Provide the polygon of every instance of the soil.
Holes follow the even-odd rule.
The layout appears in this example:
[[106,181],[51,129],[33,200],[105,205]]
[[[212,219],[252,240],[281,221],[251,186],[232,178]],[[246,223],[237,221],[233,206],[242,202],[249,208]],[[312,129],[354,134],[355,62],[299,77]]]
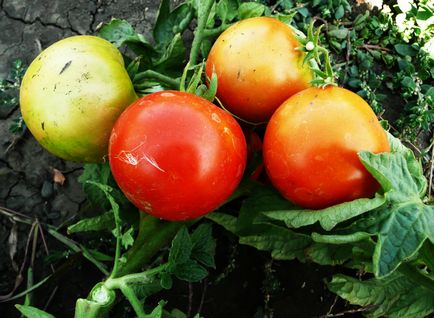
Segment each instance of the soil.
[[[160,298],[168,301],[167,308],[177,308],[194,314],[199,308],[203,317],[294,317],[304,318],[325,316],[334,305],[333,312],[348,310],[345,303],[339,299],[335,305],[336,297],[327,291],[322,278],[331,276],[333,269],[295,262],[271,261],[269,255],[245,246],[239,246],[231,235],[216,227],[215,234],[218,239],[217,268],[204,283],[190,285],[180,282],[176,283],[173,290],[151,297],[150,303],[157,303]],[[87,206],[85,196],[77,179],[83,170],[80,164],[60,160],[41,148],[28,132],[15,141],[9,131],[10,122],[18,116],[18,109],[0,115],[0,295],[8,294],[13,288],[19,273],[19,269],[25,258],[26,245],[30,226],[16,221],[7,213],[9,209],[41,222],[59,226],[74,217]],[[140,33],[148,34],[155,19],[159,1],[141,0],[120,1],[116,0],[79,0],[73,1],[59,0],[55,1],[41,0],[0,0],[0,78],[5,78],[13,60],[20,58],[28,65],[40,51],[61,38],[79,34],[92,34],[100,23],[107,21],[112,17],[127,19]],[[79,254],[71,255],[67,260],[56,264],[57,275],[50,283],[35,292],[34,305],[44,309],[58,317],[72,317],[76,298],[86,296],[92,286],[103,278],[100,272]],[[43,246],[39,244],[34,263],[34,282],[41,280],[51,270],[46,264]],[[0,304],[0,317],[19,317],[18,313],[12,306],[16,303],[24,303],[22,298]],[[65,249],[60,243],[45,233],[45,239],[51,254]],[[53,168],[59,170],[66,179],[63,185],[55,180]],[[24,279],[18,290],[24,290],[26,284]]]

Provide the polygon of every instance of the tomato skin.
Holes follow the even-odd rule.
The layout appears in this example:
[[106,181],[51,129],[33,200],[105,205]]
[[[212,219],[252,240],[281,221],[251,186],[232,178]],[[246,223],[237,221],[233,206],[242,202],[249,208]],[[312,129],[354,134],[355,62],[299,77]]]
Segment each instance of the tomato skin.
[[379,184],[364,167],[357,156],[358,151],[369,151],[374,153],[387,152],[391,150],[385,133],[374,113],[368,104],[356,94],[348,90],[337,87],[328,87],[324,89],[318,88],[309,88],[293,96],[280,106],[270,120],[266,129],[263,146],[265,167],[272,183],[284,197],[302,207],[316,209],[322,208],[363,197],[372,197],[379,188]]
[[137,99],[132,83],[125,68],[122,56],[115,46],[103,39],[93,36],[73,36],[59,41],[44,50],[30,65],[23,79],[20,91],[20,107],[25,122],[32,134],[41,145],[55,155],[67,160],[86,162],[101,162],[108,153],[108,141],[111,130],[117,118],[126,107]]
[[214,67],[218,80],[217,95],[224,105],[230,112],[243,119],[252,122],[262,122],[268,120],[281,103],[294,94],[310,86],[312,75],[307,65],[302,64],[304,56],[303,52],[299,50],[300,46],[291,28],[282,22],[270,17],[257,17],[240,21],[223,32],[215,42],[208,56],[206,64],[206,74],[210,78]]
[[144,212],[166,220],[177,221],[197,218],[217,208],[228,198],[239,184],[246,165],[247,147],[241,128],[230,114],[206,100],[188,93],[173,91],[163,91],[142,97],[125,110],[114,126],[109,143],[109,158],[113,176],[128,199]]

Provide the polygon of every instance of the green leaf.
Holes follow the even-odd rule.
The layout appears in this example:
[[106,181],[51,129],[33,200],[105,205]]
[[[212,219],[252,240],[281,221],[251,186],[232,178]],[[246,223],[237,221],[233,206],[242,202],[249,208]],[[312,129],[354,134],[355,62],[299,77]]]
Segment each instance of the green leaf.
[[317,233],[313,232],[315,233],[312,233],[312,239],[316,242],[336,245],[345,244],[358,242],[367,239],[369,239],[372,235],[371,233],[363,232],[354,232],[350,234],[344,235],[325,235]]
[[398,53],[403,56],[414,56],[417,54],[417,50],[416,50],[411,46],[407,44],[395,44],[394,47],[397,53]]
[[318,264],[323,265],[328,265],[332,266],[341,265],[351,259],[353,255],[352,252],[353,247],[350,245],[341,245],[337,246],[333,245],[317,243],[312,245],[307,248],[306,252],[310,260]]
[[239,5],[239,1],[235,0],[221,0],[217,3],[216,8],[216,12],[217,16],[221,19],[222,22],[229,22],[233,20],[237,15],[237,10]]
[[397,204],[390,207],[390,217],[382,224],[373,258],[374,266],[374,272],[377,277],[382,277],[390,274],[405,260],[416,254],[427,238],[434,242],[434,206],[426,206],[421,203],[414,203],[410,202],[403,204]]
[[305,261],[305,249],[311,244],[311,239],[308,235],[297,233],[283,227],[270,224],[258,224],[253,226],[252,226],[250,231],[240,235],[240,243],[254,247],[259,250],[263,251],[267,251],[271,253],[272,258],[279,260],[288,260],[297,259],[301,261]]
[[160,284],[162,288],[167,289],[167,290],[172,288],[173,282],[171,275],[171,274],[164,272],[161,275],[160,280]]
[[263,214],[268,217],[275,220],[283,221],[288,227],[295,228],[314,224],[318,221],[324,230],[331,230],[338,224],[345,221],[377,208],[384,204],[386,200],[384,196],[378,194],[372,199],[363,198],[329,207],[324,209],[318,210],[295,209],[287,210],[280,210],[268,211]]
[[135,225],[138,224],[138,219],[139,215],[137,210],[127,198],[126,198],[118,187],[113,177],[112,178],[110,167],[108,163],[101,164],[85,164],[82,175],[77,179],[82,185],[85,193],[93,206],[102,210],[102,212],[108,211],[112,208],[110,202],[102,189],[94,184],[96,183],[109,186],[111,195],[117,203],[121,206],[120,213],[122,220],[129,224]]
[[82,175],[77,179],[83,186],[84,191],[86,194],[90,202],[95,206],[100,206],[105,210],[109,208],[109,203],[103,191],[93,184],[87,182],[92,181],[103,184],[108,184],[111,176],[110,166],[107,162],[106,164],[85,164],[84,169]]
[[163,308],[166,304],[166,302],[164,301],[160,301],[157,306],[152,311],[152,312],[146,315],[145,318],[162,318],[163,316]]
[[132,227],[130,227],[130,229],[123,233],[121,238],[122,246],[126,249],[130,246],[132,246],[134,242],[134,238],[133,236],[134,232],[134,228]]
[[28,318],[54,318],[54,316],[46,312],[35,307],[16,304],[15,307],[20,311],[22,315]]
[[406,158],[405,153],[398,152],[392,153],[388,153],[374,154],[366,152],[361,152],[359,156],[366,169],[377,179],[386,193],[387,199],[394,202],[400,202],[404,203],[410,201],[420,201],[420,197],[424,194],[426,187],[426,180],[422,181],[423,175],[418,175],[422,170],[419,162],[414,158]]
[[348,33],[348,29],[344,28],[340,28],[342,29],[336,29],[328,31],[328,35],[332,37],[334,37],[340,39],[345,39],[347,37]]
[[171,269],[176,268],[178,265],[188,261],[191,255],[193,246],[191,239],[186,227],[184,225],[178,232],[172,242],[172,245],[170,249],[168,262]]
[[334,15],[336,20],[338,20],[342,18],[344,16],[345,12],[344,6],[341,4],[336,10]]
[[108,23],[104,24],[97,32],[98,36],[103,38],[114,44],[118,48],[124,45],[128,46],[137,54],[146,55],[155,51],[152,46],[146,39],[142,34],[137,33],[134,29],[126,20],[117,19],[113,19]]
[[218,81],[217,76],[213,67],[213,71],[212,73],[210,81],[209,79],[209,83],[208,87],[201,96],[206,99],[212,102],[214,99],[217,92]]
[[257,184],[251,190],[250,196],[244,201],[240,210],[240,215],[238,219],[228,215],[220,213],[211,213],[206,217],[225,227],[226,229],[239,236],[239,243],[252,246],[260,250],[270,252],[273,258],[285,260],[296,259],[305,260],[304,250],[312,241],[309,235],[294,232],[284,227],[269,223],[268,220],[263,218],[262,211],[269,209],[287,208],[293,205],[276,193],[274,189]]
[[77,232],[100,231],[106,230],[111,231],[115,226],[114,215],[112,210],[101,215],[90,218],[81,219],[81,220],[74,224],[69,226],[67,230],[68,234],[79,233]]
[[206,267],[215,268],[215,264],[214,257],[215,253],[216,243],[212,236],[212,228],[211,224],[200,224],[194,231],[191,235],[192,246],[191,257],[195,259]]
[[206,215],[204,217],[220,225],[226,229],[228,231],[234,233],[236,232],[237,218],[233,216],[226,214],[217,212],[213,212]]
[[265,10],[265,6],[259,3],[253,2],[242,2],[238,9],[238,15],[241,20],[249,18],[261,16],[264,12]]
[[364,313],[369,317],[373,318],[386,316],[392,318],[421,318],[426,317],[434,311],[434,299],[433,294],[423,287],[416,287],[410,279],[398,273],[396,273],[384,279],[371,279],[363,281],[343,275],[335,275],[332,280],[327,284],[329,289],[354,305],[364,306],[369,310]]
[[416,254],[426,239],[434,242],[434,206],[424,205],[421,198],[425,192],[426,185],[421,166],[409,149],[405,148],[397,139],[389,136],[392,152],[388,153],[375,154],[364,152],[360,154],[362,162],[370,173],[379,181],[386,193],[387,203],[372,214],[377,218],[367,219],[353,225],[358,225],[358,230],[368,232],[378,236],[377,242],[373,258],[374,272],[377,277],[383,277],[389,275],[405,260]]
[[171,42],[174,35],[178,33],[182,33],[188,26],[193,17],[193,9],[188,3],[184,3],[180,5],[170,12],[170,0],[162,0],[160,6],[158,17],[154,27],[153,34],[155,40],[157,44],[167,43]]
[[200,265],[194,260],[189,260],[187,261],[177,265],[175,271],[174,270],[174,275],[179,279],[190,282],[196,282],[200,281],[205,278],[208,274],[208,272],[204,267]]
[[170,70],[175,70],[180,69],[183,65],[185,60],[186,54],[186,50],[180,33],[177,33],[165,48],[160,56],[159,56],[158,60],[153,62],[153,69],[159,72],[162,72]]

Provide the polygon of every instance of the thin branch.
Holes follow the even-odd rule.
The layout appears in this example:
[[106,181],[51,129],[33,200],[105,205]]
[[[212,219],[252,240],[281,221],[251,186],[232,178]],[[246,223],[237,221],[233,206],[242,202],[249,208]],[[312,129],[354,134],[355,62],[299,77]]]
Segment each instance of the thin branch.
[[379,50],[385,52],[390,52],[390,49],[382,47],[382,46],[370,44],[364,44],[360,46],[357,48],[362,48],[368,50],[368,51],[373,50]]

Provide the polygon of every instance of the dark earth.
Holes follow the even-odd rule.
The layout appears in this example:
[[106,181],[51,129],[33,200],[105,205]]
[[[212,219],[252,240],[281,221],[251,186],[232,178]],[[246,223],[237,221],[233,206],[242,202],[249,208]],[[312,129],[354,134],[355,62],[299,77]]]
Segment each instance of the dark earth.
[[[161,299],[168,301],[166,309],[178,308],[192,316],[199,310],[203,317],[317,317],[346,312],[345,316],[357,317],[358,313],[326,290],[323,278],[332,276],[332,269],[298,262],[271,261],[269,255],[245,246],[239,246],[235,238],[216,226],[213,233],[218,240],[216,260],[217,267],[204,282],[191,285],[178,281],[172,290],[153,296],[149,301],[150,306],[154,305]],[[13,290],[16,281],[20,282],[20,269],[23,262],[27,259],[22,281],[15,294],[25,289],[29,259],[32,249],[25,249],[31,226],[15,220],[12,216],[19,213],[34,220],[59,226],[76,217],[78,213],[87,207],[85,195],[77,179],[83,170],[80,164],[60,160],[41,148],[28,131],[18,139],[9,131],[10,122],[19,115],[19,110],[7,111],[0,110],[0,295],[7,295]],[[19,0],[0,0],[0,78],[5,78],[14,60],[21,59],[28,65],[39,52],[54,42],[68,36],[93,33],[99,24],[115,17],[128,20],[138,31],[146,35],[150,31],[155,19],[159,1],[139,0],[122,1],[112,0],[77,1]],[[103,278],[100,272],[79,254],[70,253],[66,261],[56,263],[56,276],[34,293],[33,305],[45,310],[58,317],[72,317],[76,298],[85,297],[93,285]],[[47,262],[43,245],[40,238],[35,248],[34,273],[34,283],[38,282],[51,272]],[[0,303],[0,317],[19,317],[19,313],[12,305],[24,302],[23,297],[15,300]],[[45,232],[44,237],[50,254],[64,250],[64,246]],[[63,184],[53,172],[60,171],[66,179]],[[122,306],[118,306],[118,313],[126,310]],[[134,316],[125,313],[118,316]],[[66,233],[64,226],[60,232]]]

